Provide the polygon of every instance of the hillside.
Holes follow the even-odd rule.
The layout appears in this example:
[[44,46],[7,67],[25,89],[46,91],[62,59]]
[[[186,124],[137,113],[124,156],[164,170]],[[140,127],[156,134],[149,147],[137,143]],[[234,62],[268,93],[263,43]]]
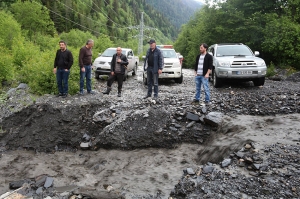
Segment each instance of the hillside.
[[199,9],[204,5],[200,2],[199,2],[192,0],[171,0],[173,1],[167,0],[145,0],[147,4],[149,4],[153,6],[155,10],[156,10],[162,13],[164,17],[165,17],[178,29],[184,24],[188,22],[192,16],[193,16],[197,9]]

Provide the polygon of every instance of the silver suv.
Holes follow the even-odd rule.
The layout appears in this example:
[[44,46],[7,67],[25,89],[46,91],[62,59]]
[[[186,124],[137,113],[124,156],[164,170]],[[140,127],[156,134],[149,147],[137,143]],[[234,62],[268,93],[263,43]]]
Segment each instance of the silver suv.
[[240,43],[223,43],[217,44],[212,45],[208,48],[208,52],[213,56],[213,68],[211,76],[213,83],[214,87],[220,87],[222,83],[222,80],[227,79],[239,79],[247,81],[253,81],[254,86],[260,86],[264,85],[267,68],[264,60],[258,57],[259,53],[257,50],[254,54],[248,46]]

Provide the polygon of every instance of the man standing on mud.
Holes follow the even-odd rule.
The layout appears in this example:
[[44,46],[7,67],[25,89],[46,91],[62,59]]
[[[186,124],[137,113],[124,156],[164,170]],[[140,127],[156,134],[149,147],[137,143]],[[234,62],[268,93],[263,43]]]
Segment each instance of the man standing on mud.
[[73,64],[73,56],[71,52],[67,49],[66,44],[65,42],[61,40],[59,43],[60,48],[61,49],[57,50],[55,59],[53,73],[56,74],[56,77],[58,89],[59,93],[58,96],[62,96],[63,98],[67,97],[68,93],[68,82],[70,71],[70,69]]
[[196,58],[195,67],[194,65],[195,75],[196,91],[195,98],[192,103],[198,103],[201,98],[201,85],[203,84],[205,95],[205,104],[208,105],[210,104],[210,92],[208,83],[209,77],[209,75],[213,67],[213,56],[208,53],[207,52],[208,46],[205,42],[200,45],[200,53]]
[[86,43],[86,45],[81,48],[79,53],[79,57],[80,75],[80,89],[79,94],[81,95],[85,94],[83,93],[84,85],[84,81],[86,78],[86,85],[87,93],[91,94],[95,94],[94,93],[92,90],[91,80],[92,72],[92,48],[94,45],[94,41],[91,39],[89,39]]
[[102,94],[109,94],[111,90],[111,86],[113,82],[117,79],[118,83],[118,97],[121,97],[122,86],[125,72],[126,69],[128,64],[128,60],[126,56],[127,55],[122,54],[122,51],[121,47],[117,47],[116,54],[113,55],[111,63],[111,70],[110,68],[111,74],[109,78],[108,77],[107,86],[107,90]]
[[147,82],[148,90],[147,95],[143,98],[145,99],[152,96],[152,86],[154,86],[154,98],[157,98],[158,96],[158,78],[161,73],[162,75],[163,65],[163,56],[160,50],[156,47],[156,43],[155,40],[151,39],[148,43],[150,44],[150,47],[147,52],[144,64],[144,70],[147,71]]

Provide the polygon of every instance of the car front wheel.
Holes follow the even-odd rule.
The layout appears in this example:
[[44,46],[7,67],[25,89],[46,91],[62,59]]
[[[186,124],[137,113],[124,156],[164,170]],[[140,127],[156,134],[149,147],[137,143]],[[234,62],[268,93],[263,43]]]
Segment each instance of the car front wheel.
[[144,72],[143,75],[143,81],[144,85],[147,85],[147,77],[146,79]]
[[215,70],[213,73],[213,84],[215,88],[217,88],[221,86],[221,79],[217,77]]

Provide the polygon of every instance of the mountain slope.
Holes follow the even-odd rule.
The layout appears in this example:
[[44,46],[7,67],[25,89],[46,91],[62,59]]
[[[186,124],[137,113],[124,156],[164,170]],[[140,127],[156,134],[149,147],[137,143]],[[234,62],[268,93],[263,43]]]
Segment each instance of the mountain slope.
[[165,17],[178,29],[184,24],[189,21],[197,9],[199,9],[204,5],[200,2],[199,2],[192,0],[145,0],[146,3],[154,7],[157,11],[161,12],[164,17]]

